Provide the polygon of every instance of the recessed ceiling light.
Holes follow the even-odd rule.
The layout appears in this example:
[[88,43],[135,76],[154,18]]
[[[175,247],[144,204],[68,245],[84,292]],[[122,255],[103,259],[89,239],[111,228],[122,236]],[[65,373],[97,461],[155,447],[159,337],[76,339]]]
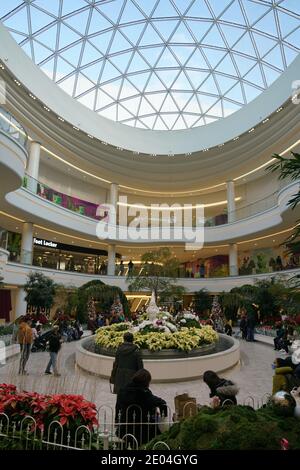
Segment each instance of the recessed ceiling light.
[[44,109],[48,112],[50,112],[50,110],[47,106],[43,106]]
[[264,124],[270,120],[271,119],[267,118],[263,120],[263,124]]
[[235,141],[239,140],[240,137],[238,136],[233,139]]
[[59,116],[58,115],[58,120],[62,121],[62,122],[66,121],[64,119]]
[[277,109],[276,112],[277,113],[278,113],[283,110],[283,107],[281,107]]
[[253,128],[248,131],[250,133],[251,133],[255,131],[255,128]]

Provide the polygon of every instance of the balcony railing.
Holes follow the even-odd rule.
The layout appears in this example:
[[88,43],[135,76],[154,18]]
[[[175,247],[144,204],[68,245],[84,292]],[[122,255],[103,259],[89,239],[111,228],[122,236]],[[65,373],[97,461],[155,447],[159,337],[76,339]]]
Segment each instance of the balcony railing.
[[7,111],[3,108],[0,107],[0,131],[6,134],[15,140],[21,145],[26,148],[28,140],[28,136],[25,130],[21,124]]

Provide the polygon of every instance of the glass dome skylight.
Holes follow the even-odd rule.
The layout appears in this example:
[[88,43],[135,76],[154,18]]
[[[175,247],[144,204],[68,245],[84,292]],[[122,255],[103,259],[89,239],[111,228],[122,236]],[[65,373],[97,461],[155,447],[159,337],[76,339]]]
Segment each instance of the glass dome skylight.
[[149,129],[165,130],[190,128],[207,124],[230,115],[251,101],[271,85],[296,57],[300,49],[300,0],[142,0],[26,0],[0,0],[0,17],[15,39],[36,64],[64,90],[75,99],[107,118],[133,126]]

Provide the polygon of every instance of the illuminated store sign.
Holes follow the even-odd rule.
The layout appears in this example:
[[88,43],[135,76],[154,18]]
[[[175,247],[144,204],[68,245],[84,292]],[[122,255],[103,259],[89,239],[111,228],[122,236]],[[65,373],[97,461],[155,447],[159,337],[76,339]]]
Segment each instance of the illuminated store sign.
[[57,243],[50,241],[42,239],[34,238],[34,245],[45,246],[43,247],[52,248],[59,248]]

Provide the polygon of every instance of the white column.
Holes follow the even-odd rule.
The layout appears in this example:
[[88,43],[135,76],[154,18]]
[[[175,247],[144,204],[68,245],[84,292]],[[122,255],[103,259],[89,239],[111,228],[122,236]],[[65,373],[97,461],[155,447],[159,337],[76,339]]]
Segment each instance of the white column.
[[236,219],[235,212],[236,208],[235,201],[235,191],[234,182],[232,181],[227,181],[227,204],[228,218],[228,222],[234,222]]
[[115,275],[115,261],[116,257],[115,246],[116,245],[110,244],[108,246],[108,261],[107,274],[113,276]]
[[237,244],[230,244],[229,249],[229,270],[230,276],[237,276],[238,274],[238,253]]
[[29,177],[28,179],[28,183],[27,185],[28,189],[35,193],[36,193],[37,189],[37,185],[39,177],[40,151],[41,153],[41,143],[40,143],[36,141],[32,141],[30,145],[29,155],[26,172]]
[[33,223],[29,222],[25,222],[23,225],[22,233],[21,254],[21,263],[30,265],[32,264],[33,254]]
[[117,207],[118,197],[118,185],[115,183],[111,183],[110,190],[110,201],[109,199],[110,204],[114,207],[115,211],[115,213],[110,215],[110,224],[115,225],[116,225],[117,221]]
[[23,288],[18,288],[16,297],[15,310],[15,318],[17,318],[23,315],[26,315],[27,307],[27,303],[25,300],[26,293],[25,292]]

